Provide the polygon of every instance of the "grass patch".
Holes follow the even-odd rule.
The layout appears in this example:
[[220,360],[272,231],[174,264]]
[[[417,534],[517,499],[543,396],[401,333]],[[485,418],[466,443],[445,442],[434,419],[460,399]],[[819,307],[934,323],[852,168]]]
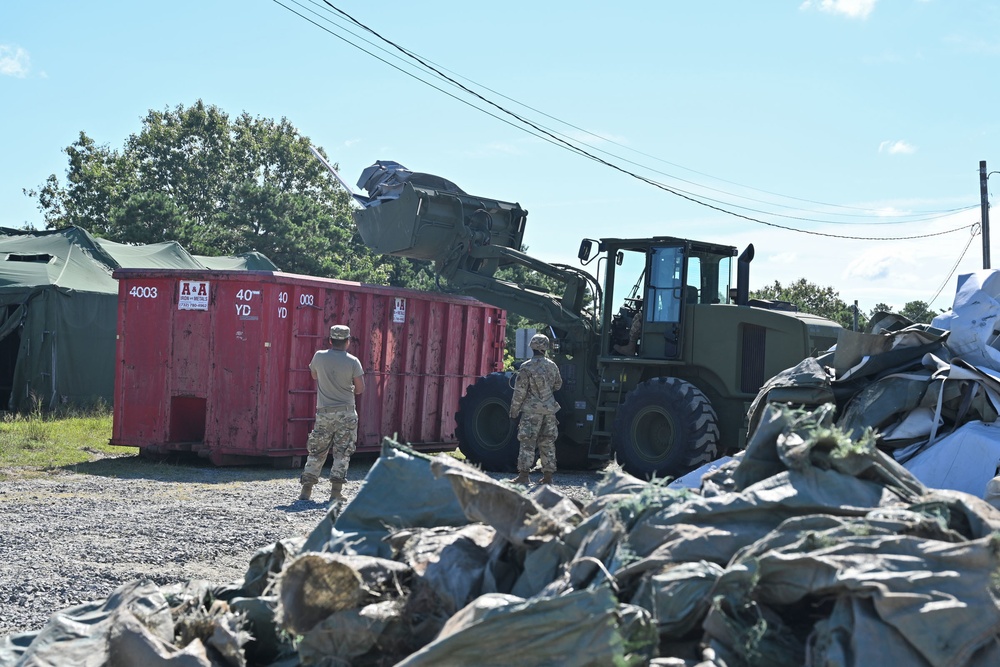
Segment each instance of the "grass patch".
[[[88,412],[68,412],[60,414],[44,414],[38,410],[27,414],[14,414],[4,413],[0,418],[0,468],[14,468],[22,470],[45,470],[82,463],[109,456],[135,455],[135,447],[116,447],[108,445],[112,432],[112,413],[106,408],[98,408]],[[1,471],[0,478],[7,477]]]
[[[298,479],[298,471],[273,466],[265,457],[251,465],[217,467],[192,452],[174,452],[162,457],[145,455],[139,447],[118,447],[109,445],[113,430],[113,417],[110,407],[100,406],[91,410],[62,410],[50,413],[35,409],[26,414],[0,412],[0,481],[44,476],[62,470],[83,474],[123,478],[140,478],[183,483],[223,484],[282,479]],[[369,465],[378,453],[365,452],[351,457],[361,465]],[[446,452],[460,460],[466,458],[458,451]]]

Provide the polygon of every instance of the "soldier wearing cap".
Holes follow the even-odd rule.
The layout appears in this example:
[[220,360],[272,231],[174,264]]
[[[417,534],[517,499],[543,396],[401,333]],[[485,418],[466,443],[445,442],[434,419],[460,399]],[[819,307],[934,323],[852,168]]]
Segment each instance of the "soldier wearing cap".
[[510,410],[510,416],[512,420],[520,416],[518,435],[520,446],[517,465],[518,475],[513,481],[519,484],[526,485],[530,483],[529,473],[536,461],[536,448],[540,456],[543,475],[540,484],[550,484],[556,468],[555,442],[558,436],[556,414],[560,407],[554,397],[554,392],[562,387],[562,379],[558,366],[545,356],[550,344],[548,337],[542,334],[535,334],[528,345],[533,351],[533,357],[522,363],[517,372]]
[[358,420],[355,397],[363,392],[365,387],[364,372],[359,359],[347,352],[350,342],[350,328],[344,325],[333,325],[330,330],[330,349],[316,351],[309,365],[312,377],[317,382],[316,416],[315,423],[307,441],[308,457],[300,481],[302,486],[300,500],[309,500],[313,485],[318,482],[328,455],[332,452],[331,479],[331,501],[344,500],[343,488],[351,456],[356,448]]

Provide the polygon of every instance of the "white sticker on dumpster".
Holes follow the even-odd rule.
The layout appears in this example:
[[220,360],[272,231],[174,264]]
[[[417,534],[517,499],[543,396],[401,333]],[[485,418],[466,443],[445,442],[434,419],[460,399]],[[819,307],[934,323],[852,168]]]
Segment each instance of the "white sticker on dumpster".
[[405,298],[395,298],[395,303],[393,315],[393,323],[405,323],[406,317],[405,311],[406,309],[406,302]]
[[178,310],[208,310],[209,300],[209,281],[195,281],[181,280],[178,301]]

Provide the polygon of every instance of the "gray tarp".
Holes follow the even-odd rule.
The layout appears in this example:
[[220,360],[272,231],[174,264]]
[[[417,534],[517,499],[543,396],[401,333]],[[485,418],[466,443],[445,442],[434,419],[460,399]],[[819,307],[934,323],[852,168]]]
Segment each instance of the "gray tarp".
[[[166,667],[216,667],[219,663],[210,658],[208,647],[212,645],[219,655],[232,656],[225,664],[237,666],[244,662],[241,647],[250,638],[238,627],[242,621],[234,614],[223,611],[212,618],[206,613],[205,637],[188,636],[182,647],[174,646],[177,636],[187,634],[184,621],[175,623],[167,596],[177,596],[186,600],[205,594],[196,584],[164,591],[148,581],[137,581],[123,586],[105,600],[77,606],[55,614],[41,631],[32,635],[15,636],[0,644],[0,664],[22,667],[54,667],[58,666],[91,667],[161,666]],[[23,646],[18,645],[30,638],[30,642]],[[187,621],[202,620],[195,617]]]
[[836,426],[856,440],[874,436],[877,446],[931,486],[962,490],[984,498],[990,480],[1000,489],[1000,454],[993,431],[1000,415],[1000,348],[994,328],[1000,314],[1000,271],[989,270],[960,276],[952,309],[933,319],[932,325],[915,323],[891,312],[874,315],[866,333],[842,331],[835,350],[821,357],[810,358],[768,380],[749,410],[750,439],[758,428],[761,413],[771,404],[786,404],[810,408],[827,401],[836,406]]
[[[199,664],[201,650],[219,665],[291,666],[300,664],[405,665],[680,665],[710,667],[757,665],[841,665],[988,666],[1000,660],[1000,611],[995,580],[1000,569],[1000,511],[971,494],[929,489],[875,445],[873,434],[854,439],[834,425],[832,405],[809,412],[771,406],[762,412],[759,427],[744,452],[705,476],[701,488],[673,489],[610,471],[596,490],[598,498],[585,509],[551,488],[524,489],[495,481],[444,454],[431,458],[388,441],[358,495],[344,507],[336,506],[305,542],[284,541],[255,555],[244,582],[206,592],[196,587],[163,593],[163,604],[173,610],[173,633],[152,615],[148,628],[136,612],[74,634],[65,631],[99,608],[102,620],[134,590],[149,600],[158,593],[149,583],[119,590],[116,603],[66,611],[42,631],[0,640],[0,664],[31,665],[30,656],[63,648],[80,653],[106,651],[108,646],[139,646],[165,664]],[[236,613],[247,615],[243,626],[232,624]],[[257,639],[247,644],[241,630]]]

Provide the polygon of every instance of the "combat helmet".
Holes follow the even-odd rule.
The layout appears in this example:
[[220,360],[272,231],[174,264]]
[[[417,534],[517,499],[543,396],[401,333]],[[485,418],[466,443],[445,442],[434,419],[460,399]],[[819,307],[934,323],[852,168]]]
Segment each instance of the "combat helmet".
[[549,339],[545,334],[536,333],[531,339],[528,346],[533,350],[547,351],[551,345]]

